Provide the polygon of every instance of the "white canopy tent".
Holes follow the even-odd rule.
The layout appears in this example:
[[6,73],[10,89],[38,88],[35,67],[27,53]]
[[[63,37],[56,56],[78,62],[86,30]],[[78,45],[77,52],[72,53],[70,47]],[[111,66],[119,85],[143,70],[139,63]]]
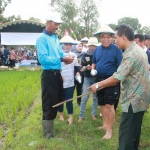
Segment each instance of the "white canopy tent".
[[12,32],[1,32],[1,45],[36,45],[36,42],[37,38],[42,34],[40,33],[28,33]]

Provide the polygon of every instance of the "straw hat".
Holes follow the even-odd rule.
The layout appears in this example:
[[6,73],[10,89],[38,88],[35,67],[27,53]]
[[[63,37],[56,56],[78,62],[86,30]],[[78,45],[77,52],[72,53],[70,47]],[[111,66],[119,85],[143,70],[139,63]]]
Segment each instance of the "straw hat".
[[85,37],[79,41],[83,42],[86,41],[88,42],[88,38],[86,37]]
[[98,46],[98,41],[96,37],[90,37],[88,41],[88,44],[86,44],[87,46],[92,45]]
[[108,25],[106,25],[102,27],[95,33],[94,32],[94,36],[106,33],[110,34],[114,34],[115,32],[115,31],[111,29]]
[[69,35],[65,35],[60,41],[61,44],[70,44],[74,45],[78,44],[78,42],[71,38]]

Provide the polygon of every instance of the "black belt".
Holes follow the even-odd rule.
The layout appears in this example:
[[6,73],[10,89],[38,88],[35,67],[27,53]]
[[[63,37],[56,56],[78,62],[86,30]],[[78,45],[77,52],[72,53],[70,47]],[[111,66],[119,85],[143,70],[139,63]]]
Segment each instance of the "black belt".
[[61,71],[62,70],[57,70],[52,69],[48,70],[42,70],[45,71],[49,72],[60,73]]

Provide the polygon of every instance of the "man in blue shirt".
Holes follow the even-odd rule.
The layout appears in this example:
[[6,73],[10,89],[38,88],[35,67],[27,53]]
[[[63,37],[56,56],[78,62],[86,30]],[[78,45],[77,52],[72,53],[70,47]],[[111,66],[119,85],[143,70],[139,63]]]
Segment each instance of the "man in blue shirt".
[[[106,79],[110,77],[113,73],[117,71],[118,66],[119,66],[122,59],[122,51],[118,49],[118,47],[114,44],[112,42],[112,36],[114,33],[114,32],[109,26],[105,26],[101,28],[95,35],[99,35],[102,45],[98,46],[95,50],[94,52],[93,59],[92,69],[96,69],[97,71],[97,80],[98,82]],[[106,134],[103,137],[103,139],[111,139],[112,135],[112,127],[114,122],[115,116],[114,104],[118,101],[120,93],[119,84],[112,86],[103,89],[97,92],[98,102],[98,103],[101,107],[102,116],[103,122],[103,126],[97,128],[100,129],[106,130]]]
[[7,67],[9,63],[9,58],[8,57],[10,54],[9,49],[6,47],[4,51],[4,56],[3,54],[4,59],[4,63]]
[[54,12],[52,12],[47,16],[46,21],[46,28],[38,39],[37,38],[36,46],[38,54],[38,59],[40,63],[43,70],[41,77],[42,97],[42,104],[43,116],[42,125],[44,137],[48,139],[52,137],[54,137],[54,121],[53,121],[56,117],[58,108],[53,108],[52,106],[58,103],[63,101],[63,81],[61,75],[61,63],[62,61],[66,63],[67,64],[72,63],[74,59],[72,56],[69,56],[65,57],[59,42],[58,36],[55,34],[59,26],[63,21],[61,19],[59,14]]

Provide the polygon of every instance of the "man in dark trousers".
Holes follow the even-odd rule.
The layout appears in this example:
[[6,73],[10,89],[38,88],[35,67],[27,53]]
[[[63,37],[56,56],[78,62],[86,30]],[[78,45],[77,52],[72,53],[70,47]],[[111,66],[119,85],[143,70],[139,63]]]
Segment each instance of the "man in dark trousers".
[[42,98],[42,103],[43,117],[42,121],[43,133],[45,137],[49,139],[49,138],[54,137],[54,121],[53,121],[56,117],[58,108],[53,108],[52,106],[58,103],[63,101],[63,82],[61,74],[61,62],[63,61],[67,64],[72,63],[74,59],[72,56],[69,56],[65,57],[59,42],[58,35],[57,37],[56,32],[61,22],[62,23],[63,22],[60,17],[60,14],[53,12],[52,12],[47,16],[46,21],[46,28],[38,39],[37,38],[36,46],[38,54],[38,59],[40,63],[43,70],[41,77]]
[[123,58],[121,63],[119,67],[115,73],[110,77],[107,79],[92,85],[92,86],[87,89],[91,89],[94,93],[99,88],[104,88],[110,86],[115,85],[120,82],[121,82],[121,98],[120,98],[122,110],[121,120],[120,124],[119,133],[119,150],[138,150],[138,149],[140,138],[142,122],[145,111],[149,108],[150,98],[149,94],[150,86],[149,80],[148,65],[148,61],[146,53],[144,52],[142,48],[137,45],[134,41],[134,32],[129,26],[125,25],[121,25],[116,28],[115,39],[116,37],[116,43],[120,49],[124,49]]
[[4,65],[8,66],[9,62],[9,57],[10,53],[8,48],[6,47],[4,51],[4,56],[3,54],[4,60]]

